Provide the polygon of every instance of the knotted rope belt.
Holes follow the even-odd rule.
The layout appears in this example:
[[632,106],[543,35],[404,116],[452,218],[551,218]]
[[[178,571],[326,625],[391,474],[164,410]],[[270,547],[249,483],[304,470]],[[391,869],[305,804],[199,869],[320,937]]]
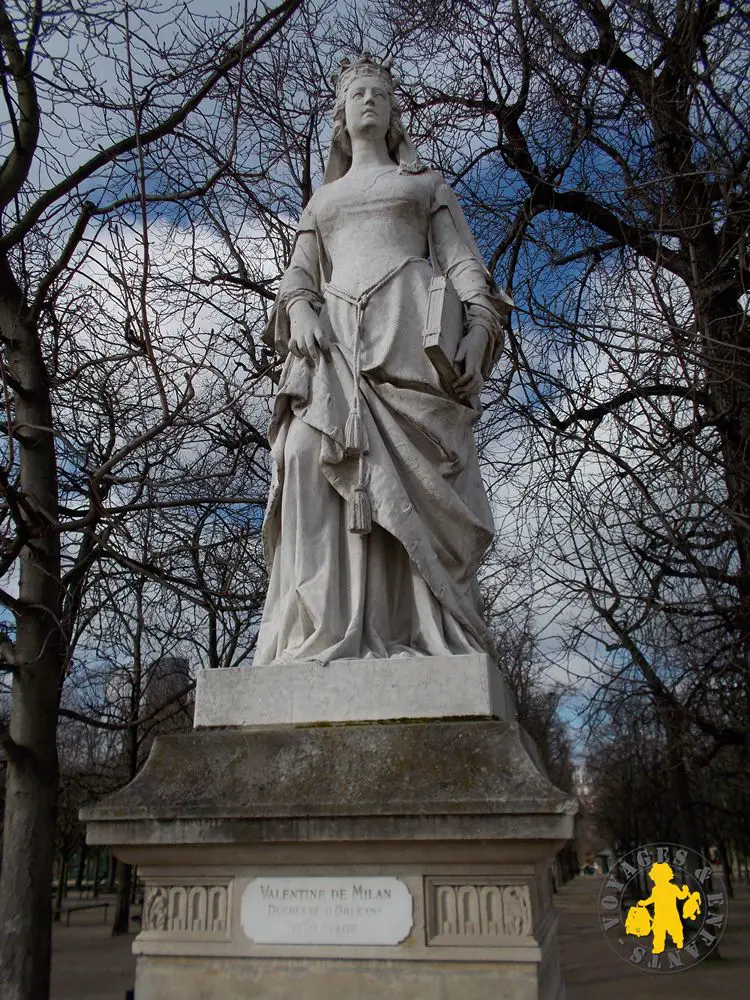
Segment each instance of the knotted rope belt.
[[353,392],[344,433],[344,451],[346,458],[358,458],[358,479],[349,507],[348,531],[357,534],[368,534],[372,529],[372,508],[368,493],[365,460],[368,444],[361,413],[361,352],[365,310],[373,295],[412,262],[425,261],[424,257],[411,256],[406,258],[356,297],[329,283],[325,285],[325,291],[355,307],[356,313],[353,353]]

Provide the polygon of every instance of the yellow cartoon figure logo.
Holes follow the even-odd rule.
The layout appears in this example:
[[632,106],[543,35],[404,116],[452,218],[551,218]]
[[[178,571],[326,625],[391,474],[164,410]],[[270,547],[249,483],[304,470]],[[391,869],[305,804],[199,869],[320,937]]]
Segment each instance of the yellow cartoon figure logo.
[[[679,900],[685,900],[682,909],[682,919],[691,920],[701,913],[701,900],[700,893],[696,891],[691,893],[687,885],[677,886],[674,882],[674,873],[670,865],[665,862],[652,864],[648,874],[654,886],[649,898],[640,901],[629,909],[625,924],[625,932],[642,938],[653,932],[652,954],[659,954],[664,952],[667,934],[678,949],[682,949],[684,942],[684,931],[681,917],[677,904]],[[649,906],[653,906],[653,917],[648,910]]]
[[630,964],[658,975],[691,969],[717,947],[727,921],[727,895],[720,868],[693,849],[663,842],[638,847],[616,859],[603,878],[598,909],[600,925],[608,943],[619,956]]

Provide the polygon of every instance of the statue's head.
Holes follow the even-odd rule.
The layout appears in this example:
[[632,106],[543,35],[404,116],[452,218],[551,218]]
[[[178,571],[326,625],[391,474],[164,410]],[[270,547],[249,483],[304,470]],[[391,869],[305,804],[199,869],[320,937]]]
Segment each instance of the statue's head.
[[405,132],[394,96],[394,81],[391,58],[378,64],[369,52],[364,52],[356,61],[342,60],[339,73],[333,77],[336,87],[336,98],[333,113],[333,143],[338,145],[346,156],[351,156],[351,145],[348,127],[358,129],[366,124],[373,135],[384,136],[389,154],[395,163],[399,163],[399,150],[405,138]]

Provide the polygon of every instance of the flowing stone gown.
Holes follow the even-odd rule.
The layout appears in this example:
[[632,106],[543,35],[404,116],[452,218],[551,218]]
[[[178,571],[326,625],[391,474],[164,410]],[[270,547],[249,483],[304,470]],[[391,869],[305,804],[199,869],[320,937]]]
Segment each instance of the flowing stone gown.
[[[292,259],[282,281],[265,339],[285,360],[270,429],[275,472],[263,530],[270,580],[254,663],[306,660],[493,652],[480,610],[475,573],[494,533],[492,517],[479,471],[473,428],[479,409],[456,400],[444,390],[422,344],[432,264],[449,277],[464,304],[470,322],[483,324],[490,333],[483,369],[489,371],[501,337],[501,315],[509,300],[493,286],[453,193],[437,173],[404,165],[349,173],[317,190],[302,215]],[[358,460],[346,456],[344,430],[356,390],[367,443],[363,466],[374,520],[371,533],[360,535],[347,530],[347,512],[361,471]],[[289,353],[289,308],[300,296],[313,305],[330,337],[332,355],[313,366]]]

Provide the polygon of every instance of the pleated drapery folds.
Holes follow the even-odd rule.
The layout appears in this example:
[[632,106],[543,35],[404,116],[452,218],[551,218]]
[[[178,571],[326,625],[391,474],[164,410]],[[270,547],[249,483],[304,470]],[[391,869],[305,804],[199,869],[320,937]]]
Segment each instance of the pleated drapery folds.
[[[289,330],[287,308],[301,296],[317,308],[331,339],[331,354],[314,366],[288,353],[269,431],[276,471],[264,525],[264,542],[270,569],[269,588],[254,663],[409,655],[446,655],[493,650],[480,611],[476,572],[493,535],[493,521],[479,471],[473,428],[480,411],[446,393],[422,346],[429,283],[435,272],[429,260],[398,253],[399,231],[413,247],[415,227],[423,227],[423,241],[435,262],[453,280],[461,300],[491,328],[487,362],[490,366],[500,334],[500,314],[505,305],[453,215],[460,211],[437,174],[401,175],[393,188],[392,217],[381,189],[372,207],[374,239],[394,239],[392,264],[356,288],[340,288],[336,261],[348,209],[331,184],[317,191],[303,217],[292,261],[284,277],[267,335],[279,353],[287,353]],[[347,511],[364,483],[372,519],[371,531],[353,532]],[[352,244],[367,253],[367,204],[359,199]],[[354,409],[361,424],[363,453],[354,455],[344,435]]]

